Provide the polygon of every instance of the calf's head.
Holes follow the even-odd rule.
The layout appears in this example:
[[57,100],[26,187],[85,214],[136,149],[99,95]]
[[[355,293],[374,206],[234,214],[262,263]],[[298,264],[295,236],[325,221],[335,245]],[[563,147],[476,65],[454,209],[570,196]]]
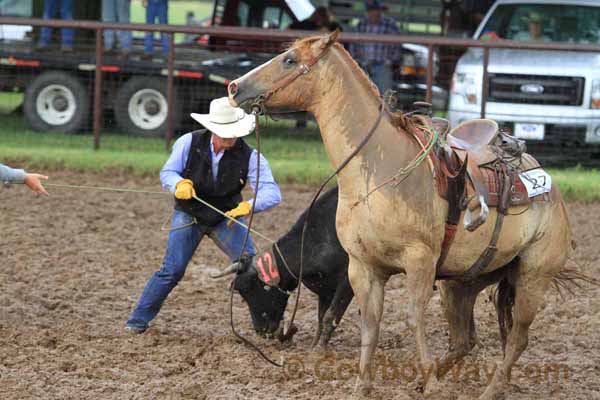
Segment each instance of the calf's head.
[[280,326],[285,310],[289,296],[286,292],[274,287],[270,286],[259,278],[259,274],[264,273],[265,266],[261,265],[257,265],[257,258],[261,262],[258,256],[244,257],[237,262],[231,265],[218,274],[213,276],[213,278],[218,278],[226,275],[236,273],[233,284],[236,291],[238,291],[248,306],[250,311],[253,327],[258,334],[265,336],[271,336],[276,334]]

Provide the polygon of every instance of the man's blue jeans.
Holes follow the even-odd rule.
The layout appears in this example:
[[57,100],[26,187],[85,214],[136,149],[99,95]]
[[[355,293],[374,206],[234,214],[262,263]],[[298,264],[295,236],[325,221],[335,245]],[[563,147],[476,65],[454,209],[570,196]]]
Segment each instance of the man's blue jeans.
[[[65,20],[73,20],[73,0],[44,0],[44,10],[43,19],[53,19],[55,16],[57,11],[60,10],[60,19]],[[74,29],[63,28],[61,31],[61,40],[63,46],[73,46],[74,33]],[[40,45],[50,45],[52,28],[46,27],[42,27],[41,32]]]
[[382,97],[386,89],[392,88],[393,82],[393,74],[391,66],[383,62],[371,62],[369,66],[371,78],[380,91]]
[[[130,23],[130,12],[131,0],[102,0],[102,21],[107,22],[111,22]],[[131,51],[132,35],[130,31],[123,31],[105,30],[103,35],[104,39],[104,48],[108,50],[112,49],[115,43],[115,36],[118,34],[122,51]]]
[[[149,0],[148,3],[146,13],[146,24],[154,24],[158,17],[158,24],[168,24],[168,0]],[[147,32],[145,36],[144,51],[147,54],[153,54],[153,44],[154,32]],[[167,33],[161,33],[162,54],[166,56],[169,51],[169,38]]]
[[[182,278],[187,266],[200,242],[205,235],[209,236],[221,250],[225,252],[232,262],[240,257],[246,229],[237,224],[228,227],[226,219],[213,228],[197,224],[183,227],[193,222],[193,217],[184,212],[175,210],[171,225],[171,231],[168,238],[166,254],[161,267],[159,271],[154,273],[148,282],[135,308],[126,325],[143,329],[147,328],[148,324],[158,313],[165,299]],[[256,253],[250,236],[244,252],[252,257]],[[240,217],[240,221],[245,223],[244,219]]]

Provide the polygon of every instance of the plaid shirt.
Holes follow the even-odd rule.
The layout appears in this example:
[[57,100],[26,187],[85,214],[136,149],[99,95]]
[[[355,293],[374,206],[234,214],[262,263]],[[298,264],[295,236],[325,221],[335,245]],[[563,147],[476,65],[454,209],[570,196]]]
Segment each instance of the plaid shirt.
[[[350,47],[350,51],[355,59],[362,64],[390,62],[396,62],[400,60],[401,51],[400,46],[380,43],[353,43]],[[392,18],[382,17],[378,24],[370,24],[367,18],[362,18],[354,31],[358,33],[381,34],[399,34],[396,20]]]

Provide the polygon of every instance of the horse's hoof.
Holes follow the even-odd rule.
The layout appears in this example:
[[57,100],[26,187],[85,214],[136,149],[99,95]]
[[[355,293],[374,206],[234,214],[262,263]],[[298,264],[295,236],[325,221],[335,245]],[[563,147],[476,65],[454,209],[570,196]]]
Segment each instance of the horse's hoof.
[[430,399],[438,399],[443,392],[444,387],[440,381],[436,377],[432,376],[428,381],[424,389],[423,394],[425,398]]
[[363,381],[359,378],[358,377],[353,395],[353,398],[360,399],[366,398],[367,397],[371,394],[373,387],[372,383]]
[[487,387],[483,394],[477,400],[503,400],[506,398],[505,394],[509,387],[507,379],[505,377],[497,372],[492,381]]
[[496,387],[491,387],[490,385],[485,391],[478,399],[479,400],[505,400],[505,394],[504,390],[501,389]]

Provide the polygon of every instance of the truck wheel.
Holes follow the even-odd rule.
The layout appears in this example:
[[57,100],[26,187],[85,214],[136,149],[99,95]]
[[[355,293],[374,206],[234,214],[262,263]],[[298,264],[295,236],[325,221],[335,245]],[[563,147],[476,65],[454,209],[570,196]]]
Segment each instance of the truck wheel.
[[[117,95],[114,109],[116,122],[120,127],[129,134],[141,136],[162,136],[166,133],[168,106],[167,99],[166,80],[142,77],[132,77],[122,86]],[[174,118],[174,124],[176,125],[178,121],[177,114],[178,107],[175,103],[173,106]],[[176,99],[176,91],[172,96]]]
[[60,71],[53,71],[40,74],[27,86],[24,99],[24,109],[25,115],[33,129],[37,131],[57,131],[69,133],[81,130],[87,124],[89,112],[89,97],[88,92],[76,76]]

